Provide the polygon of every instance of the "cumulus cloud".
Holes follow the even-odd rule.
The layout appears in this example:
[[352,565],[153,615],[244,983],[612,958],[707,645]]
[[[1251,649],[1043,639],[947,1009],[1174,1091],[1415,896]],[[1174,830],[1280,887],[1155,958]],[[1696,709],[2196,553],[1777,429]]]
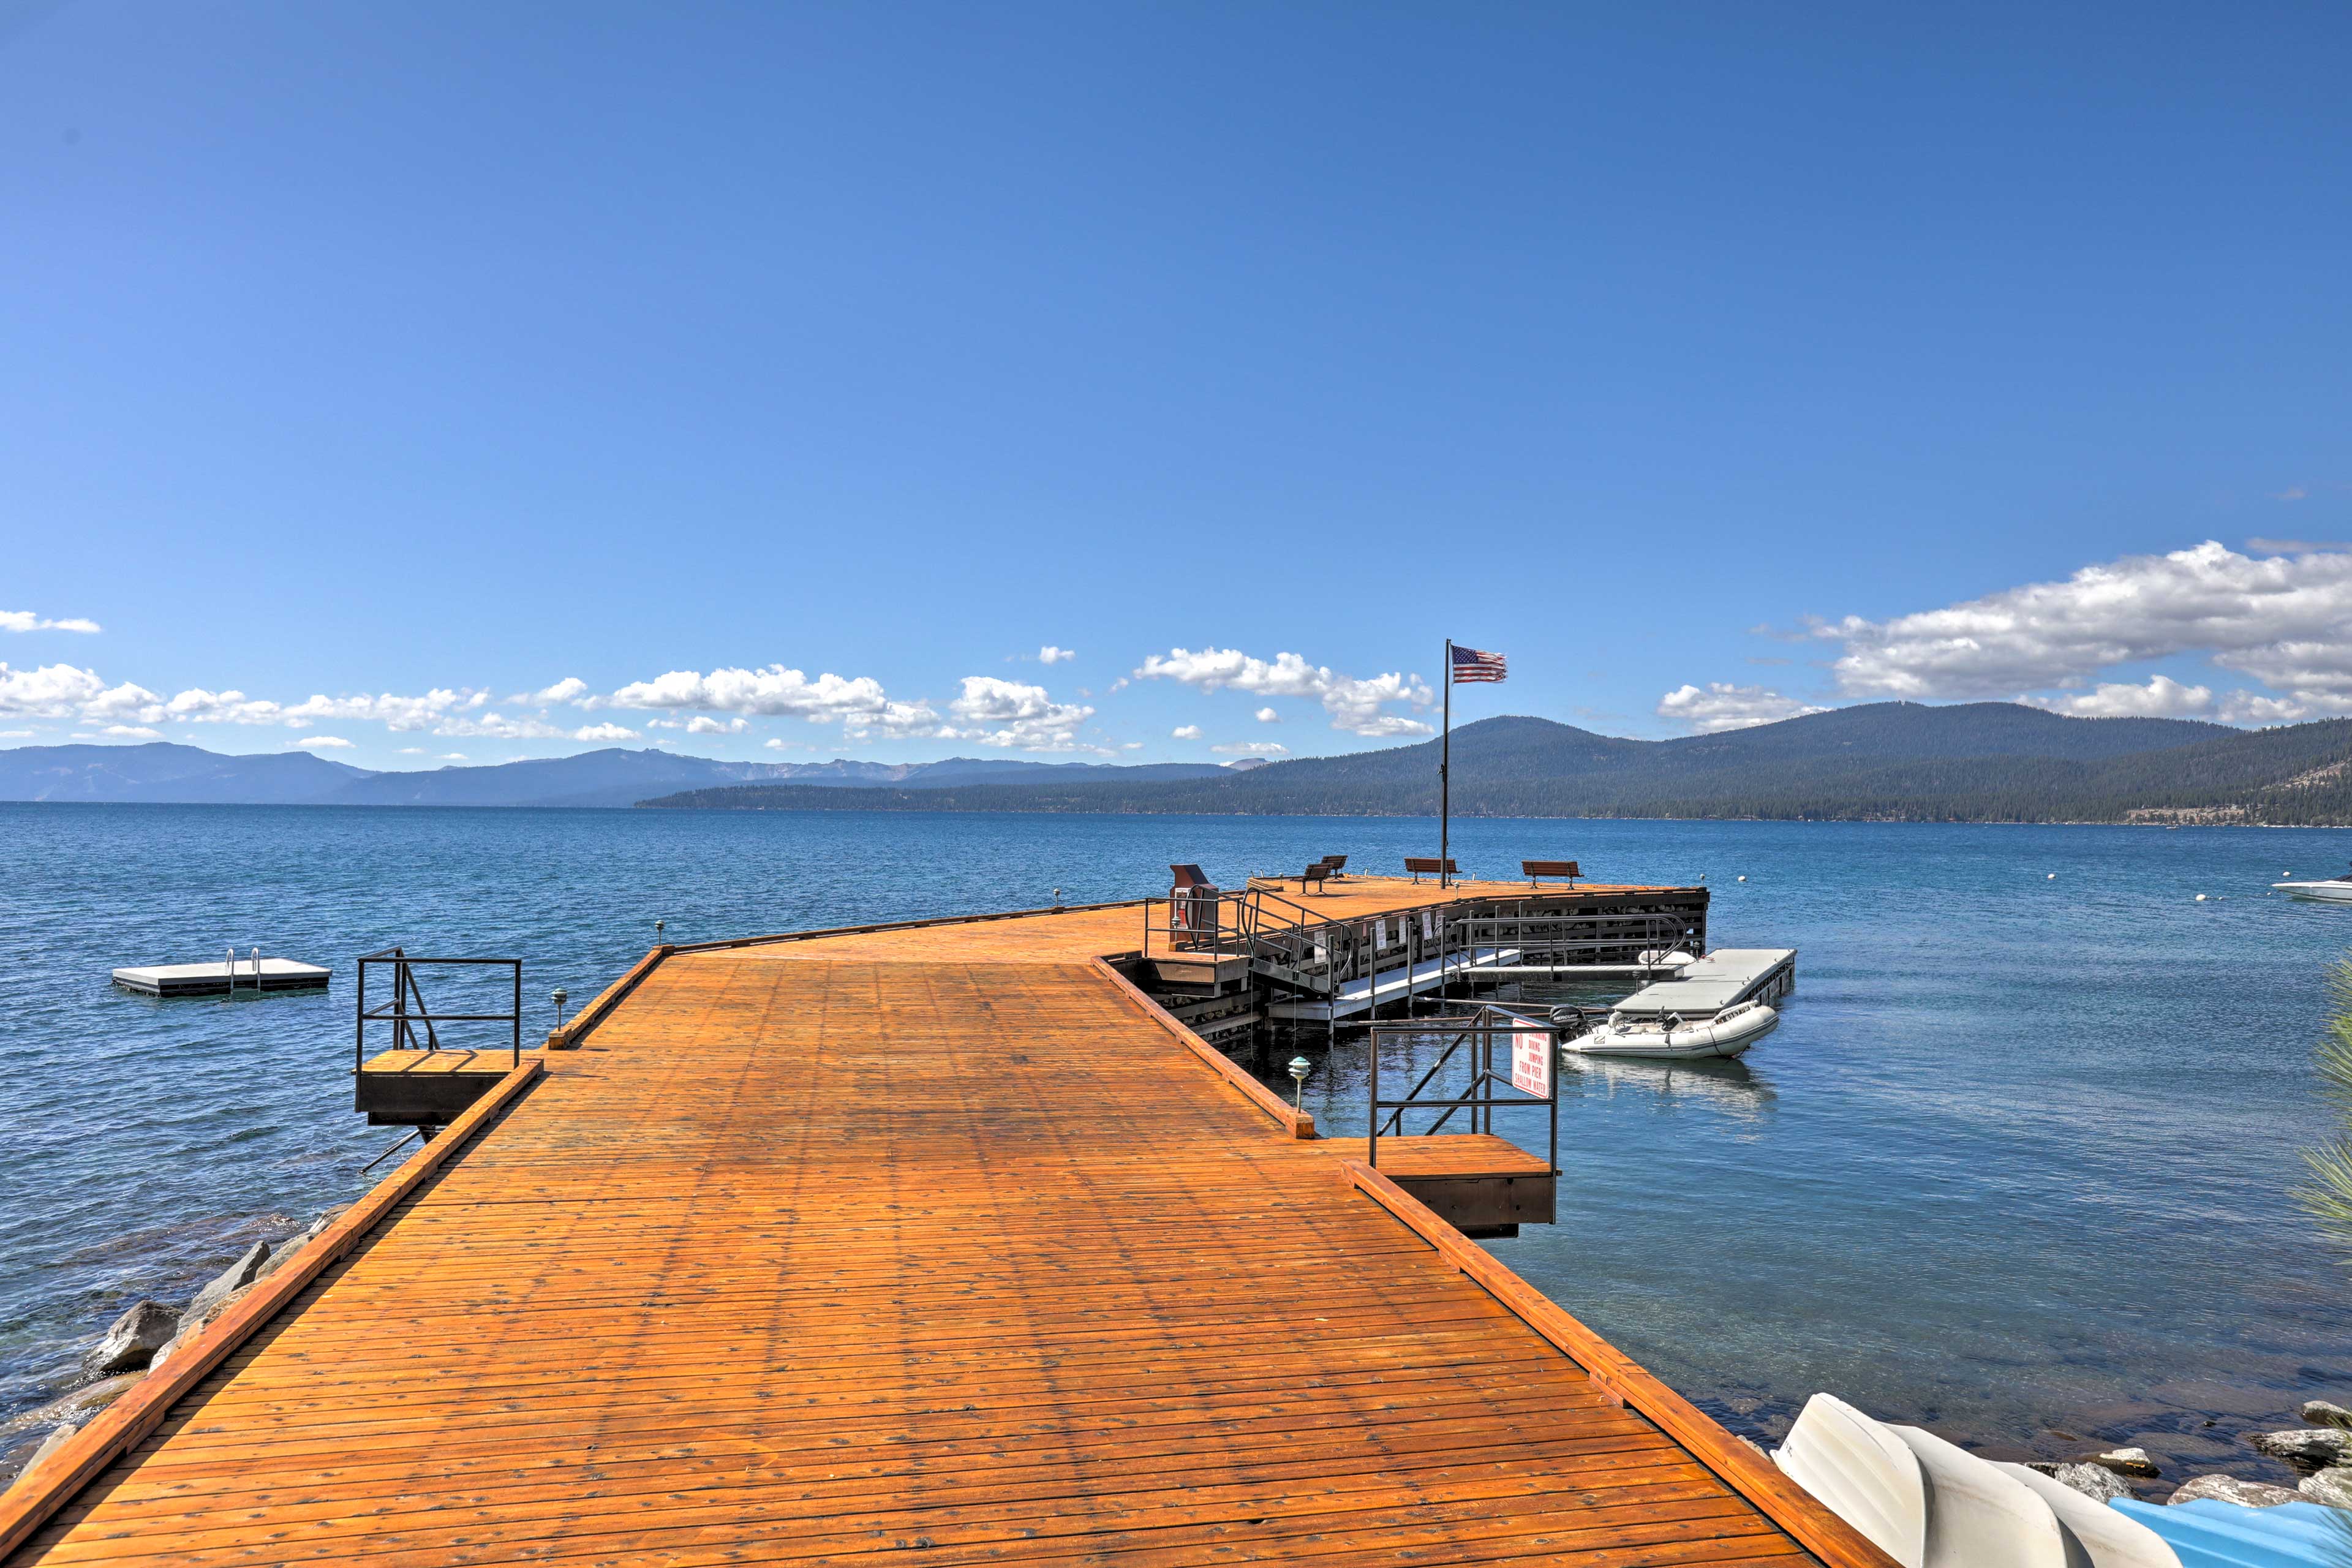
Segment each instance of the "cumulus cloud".
[[1171,731],[1173,739],[1191,741],[1200,740],[1203,732],[1201,726],[1189,724],[1177,727]]
[[845,722],[845,738],[854,741],[886,741],[921,737],[955,739],[955,731],[942,723],[940,714],[926,701],[912,702],[888,701],[876,711],[853,717]]
[[1285,754],[1288,749],[1280,743],[1266,742],[1238,742],[1214,745],[1211,749],[1213,752],[1244,757],[1272,757]]
[[1077,656],[1074,650],[1049,644],[1041,647],[1037,656],[1039,662],[1049,665],[1075,659]]
[[64,718],[82,717],[93,720],[136,720],[151,723],[161,718],[157,694],[128,682],[110,688],[95,671],[61,664],[18,670],[0,661],[0,716]]
[[2030,584],[1944,608],[1874,622],[1856,617],[1818,625],[1813,635],[1843,643],[1845,651],[1832,666],[1842,689],[1851,695],[1912,698],[1983,698],[2077,682],[2114,666],[2199,651],[2273,687],[2338,688],[2352,695],[2352,554],[2318,552],[2256,559],[2209,541],[2191,549],[2086,566],[2063,582]]
[[1396,703],[1425,708],[1434,698],[1430,687],[1418,676],[1394,672],[1361,679],[1334,673],[1329,668],[1311,665],[1296,653],[1279,652],[1272,662],[1257,658],[1238,650],[1210,647],[1196,652],[1177,647],[1165,656],[1151,655],[1132,673],[1135,679],[1171,679],[1207,691],[1232,689],[1256,695],[1313,698],[1322,702],[1335,730],[1372,737],[1432,734],[1433,725],[1384,709]]
[[102,727],[100,733],[108,737],[150,741],[162,739],[161,732],[150,727],[116,724]]
[[102,629],[96,622],[84,618],[50,619],[25,611],[0,611],[0,632],[26,633],[46,630],[53,630],[81,634],[97,634]]
[[881,713],[887,701],[881,683],[866,677],[848,679],[825,671],[813,680],[801,670],[775,665],[755,669],[725,667],[708,673],[672,670],[654,679],[625,686],[603,700],[616,708],[727,712],[757,716],[798,717],[816,722]]
[[1716,682],[1703,688],[1686,684],[1662,696],[1654,710],[1658,716],[1677,722],[1696,734],[1712,734],[1826,710],[1818,707],[1809,706],[1769,689]]
[[941,730],[942,736],[976,742],[988,746],[1039,752],[1105,751],[1078,743],[1076,728],[1096,712],[1091,706],[1055,703],[1044,687],[982,676],[962,678],[961,694],[949,705],[955,721],[971,728]]
[[1270,706],[1258,709],[1254,716],[1259,723],[1275,723],[1280,721],[1280,716],[1277,710]]
[[615,723],[603,722],[573,730],[569,736],[572,740],[587,742],[612,742],[637,739],[637,732]]
[[686,721],[684,727],[689,734],[726,734],[741,732],[749,728],[748,721],[739,717],[725,721],[704,715],[696,715]]
[[2024,698],[2020,700],[2053,711],[2077,717],[2184,717],[2207,715],[2214,707],[2212,689],[2203,685],[2185,686],[2161,674],[2153,676],[2146,685],[2114,683],[2098,685],[2093,691],[2051,699]]
[[528,702],[544,707],[579,700],[588,693],[589,688],[584,681],[577,678],[567,678],[528,696],[516,699],[518,705]]
[[37,732],[31,730],[8,730],[0,731],[0,739],[26,739],[34,738]]
[[295,739],[288,742],[290,746],[316,750],[331,750],[351,749],[354,743],[346,739],[331,735],[311,735]]

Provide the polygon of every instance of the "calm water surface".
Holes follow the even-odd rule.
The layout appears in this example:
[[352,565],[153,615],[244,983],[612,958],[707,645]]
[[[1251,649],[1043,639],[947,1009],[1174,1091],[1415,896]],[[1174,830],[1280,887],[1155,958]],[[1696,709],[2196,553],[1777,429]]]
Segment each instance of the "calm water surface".
[[[2352,911],[2271,898],[2270,880],[2344,865],[2352,833],[1883,825],[1473,821],[1455,825],[1456,852],[1475,869],[1507,869],[1522,856],[1576,857],[1604,879],[1708,880],[1715,944],[1799,947],[1800,987],[1780,1027],[1738,1064],[1708,1069],[1590,1062],[1563,1074],[1561,1224],[1491,1245],[1541,1288],[1739,1429],[1770,1436],[1816,1388],[2000,1452],[2074,1452],[2083,1438],[2144,1441],[2168,1468],[2271,1473],[2236,1435],[2284,1423],[2305,1397],[2352,1400],[2352,1285],[2290,1199],[2301,1149],[2330,1130],[2311,1064],[2330,963],[2352,946]],[[11,1058],[0,1091],[11,1148],[0,1169],[0,1415],[43,1398],[107,1320],[142,1293],[176,1301],[255,1237],[281,1235],[364,1186],[361,1167],[393,1141],[349,1112],[351,955],[379,947],[522,956],[535,1033],[553,984],[586,998],[645,950],[659,917],[675,941],[960,911],[1126,897],[1164,887],[1169,861],[1201,860],[1222,882],[1339,850],[1375,868],[1429,847],[1434,826],[1406,820],[0,806],[0,1024]],[[337,966],[328,994],[160,1003],[111,989],[113,965],[216,958],[229,942]],[[1322,1058],[1306,1097],[1328,1131],[1360,1131],[1365,1064],[1361,1037]],[[1540,1148],[1539,1120],[1507,1130]]]

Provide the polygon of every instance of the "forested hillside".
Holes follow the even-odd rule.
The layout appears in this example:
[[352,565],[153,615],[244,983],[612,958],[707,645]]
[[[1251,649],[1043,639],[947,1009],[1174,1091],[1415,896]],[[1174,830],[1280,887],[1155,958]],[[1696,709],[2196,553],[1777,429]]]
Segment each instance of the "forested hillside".
[[[1537,718],[1497,718],[1461,728],[1453,738],[1453,810],[1463,816],[1732,817],[2101,822],[2208,820],[2290,824],[2352,824],[2352,721],[2331,721],[2255,732],[2179,720],[2076,720],[2011,704],[1875,704],[1715,736],[1652,742],[1609,738]],[[1438,808],[1436,742],[1348,756],[1280,763],[1247,773],[1163,782],[1099,778],[918,790],[763,786],[694,790],[646,803],[674,807],[1320,815],[1433,815]]]

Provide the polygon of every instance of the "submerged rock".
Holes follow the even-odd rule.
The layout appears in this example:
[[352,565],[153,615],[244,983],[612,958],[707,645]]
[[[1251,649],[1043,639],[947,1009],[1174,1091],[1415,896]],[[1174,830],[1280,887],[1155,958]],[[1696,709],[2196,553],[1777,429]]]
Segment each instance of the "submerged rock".
[[2325,1468],[2301,1481],[2298,1489],[2308,1500],[2339,1508],[2352,1509],[2352,1467],[2338,1466]]
[[2352,1432],[2330,1426],[2249,1434],[2247,1441],[2263,1454],[2319,1468],[2336,1463],[2345,1458],[2347,1445],[2352,1445]]
[[64,1423],[78,1423],[103,1409],[139,1382],[143,1373],[133,1372],[113,1376],[72,1391],[38,1408],[0,1423],[0,1434]]
[[2331,1427],[2352,1430],[2352,1410],[2325,1400],[2315,1400],[2304,1403],[2299,1411],[2301,1418],[2311,1427]]
[[2087,1463],[2108,1469],[2121,1475],[2153,1479],[2160,1475],[2160,1468],[2143,1447],[2132,1447],[2117,1448],[2092,1456]]
[[2051,1473],[2061,1483],[2096,1500],[2103,1502],[2132,1496],[2131,1488],[2114,1470],[2098,1462],[2079,1462],[2058,1465]]
[[69,1422],[57,1426],[33,1452],[26,1462],[20,1474],[35,1469],[50,1455],[70,1439],[80,1429],[81,1422]]
[[2175,1490],[2167,1501],[2171,1504],[2186,1503],[2208,1498],[2250,1507],[2265,1507],[2306,1500],[2294,1489],[2221,1474],[2211,1474],[2192,1479]]
[[187,1308],[189,1316],[201,1316],[232,1294],[253,1282],[271,1255],[271,1249],[268,1242],[257,1242],[233,1264],[199,1290]]
[[81,1365],[86,1376],[104,1378],[146,1367],[157,1351],[173,1339],[180,1320],[180,1313],[153,1300],[141,1300],[118,1318],[97,1345],[85,1354]]

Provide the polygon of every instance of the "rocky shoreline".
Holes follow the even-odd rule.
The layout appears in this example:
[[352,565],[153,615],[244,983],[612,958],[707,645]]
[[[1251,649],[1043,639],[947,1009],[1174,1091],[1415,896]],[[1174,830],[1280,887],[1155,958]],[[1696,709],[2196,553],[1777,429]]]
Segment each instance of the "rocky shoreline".
[[0,1423],[0,1488],[14,1483],[142,1380],[183,1351],[257,1286],[295,1258],[350,1206],[347,1203],[324,1210],[302,1231],[275,1242],[257,1241],[178,1309],[143,1298],[121,1313],[82,1357],[79,1370],[83,1382],[42,1405]]

